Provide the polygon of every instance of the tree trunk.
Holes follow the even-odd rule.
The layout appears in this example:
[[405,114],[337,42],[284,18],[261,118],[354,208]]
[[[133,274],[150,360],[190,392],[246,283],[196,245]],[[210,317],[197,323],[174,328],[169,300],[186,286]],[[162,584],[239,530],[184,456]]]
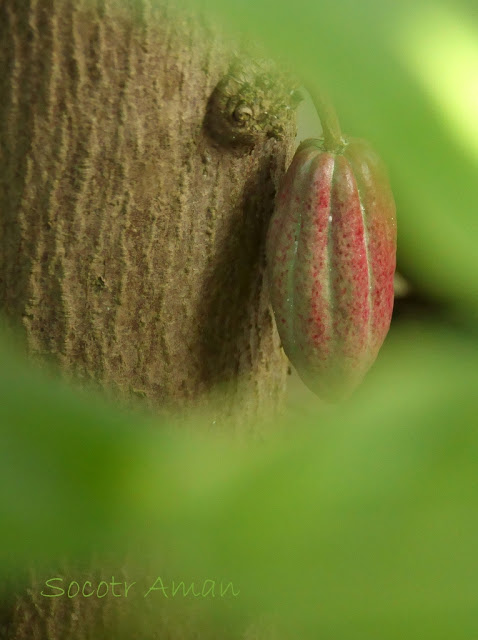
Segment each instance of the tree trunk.
[[[234,59],[234,49],[215,28],[196,16],[178,13],[164,3],[157,7],[151,0],[112,1],[1,0],[0,199],[0,303],[7,318],[23,329],[30,353],[53,360],[68,377],[98,385],[117,398],[141,398],[153,409],[194,405],[219,383],[229,392],[221,408],[226,412],[238,410],[246,422],[277,404],[283,391],[286,367],[263,284],[264,238],[278,181],[290,156],[294,124],[281,83],[271,87],[283,133],[281,140],[270,129],[243,144],[228,139],[218,124],[222,116],[210,108],[214,86],[223,82]],[[233,72],[238,79],[226,86],[226,101],[240,103],[236,114],[226,114],[226,124],[241,116],[241,91],[258,70]],[[260,77],[247,95],[250,103],[266,104]]]
[[[97,387],[124,403],[139,401],[155,411],[204,406],[220,419],[231,414],[244,430],[279,404],[284,390],[287,364],[280,347],[264,283],[264,240],[278,182],[291,156],[295,128],[290,81],[279,74],[271,85],[268,64],[250,62],[208,21],[149,0],[0,0],[0,307],[9,326],[20,327],[29,354],[52,362],[69,379]],[[39,596],[43,579],[37,579],[8,613],[7,638],[91,638],[100,620],[119,621],[118,610],[92,601],[46,599]],[[142,631],[141,638],[209,638],[194,622],[183,625],[163,617],[160,627]],[[210,392],[219,388],[220,402],[215,405]]]

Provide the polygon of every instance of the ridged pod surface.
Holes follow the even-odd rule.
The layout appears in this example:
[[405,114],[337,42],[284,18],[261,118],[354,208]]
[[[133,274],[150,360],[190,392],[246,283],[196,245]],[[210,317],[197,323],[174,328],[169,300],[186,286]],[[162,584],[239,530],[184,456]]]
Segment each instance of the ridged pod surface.
[[394,299],[393,282],[396,260],[396,232],[395,205],[385,168],[380,159],[365,140],[350,139],[336,152],[326,151],[322,140],[309,139],[300,145],[279,189],[275,209],[268,232],[266,249],[268,281],[272,307],[284,351],[307,386],[324,400],[335,401],[348,396],[361,381],[375,359],[389,329]]

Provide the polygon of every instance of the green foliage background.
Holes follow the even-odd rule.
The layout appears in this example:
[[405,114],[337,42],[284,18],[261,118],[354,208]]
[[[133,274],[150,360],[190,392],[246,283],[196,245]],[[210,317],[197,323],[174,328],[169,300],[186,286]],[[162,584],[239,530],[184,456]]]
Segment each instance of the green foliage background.
[[166,558],[177,575],[222,576],[240,587],[241,595],[226,612],[215,602],[203,602],[232,629],[239,613],[271,609],[294,638],[474,640],[478,635],[478,360],[475,321],[478,304],[478,229],[476,211],[478,199],[478,28],[475,2],[339,0],[331,2],[248,0],[206,0],[201,4],[234,32],[242,31],[288,61],[309,86],[327,87],[346,133],[371,140],[387,163],[397,203],[400,268],[425,295],[444,302],[449,313],[431,320],[395,322],[373,371],[353,398],[339,407],[325,407],[308,394],[291,394],[288,413],[275,441],[242,450],[225,439],[195,436],[131,415],[121,414],[93,397],[75,394],[55,381],[44,379],[4,344],[1,348],[0,389],[0,571],[53,560],[60,554],[87,555],[90,550],[134,548],[147,551],[160,564]]

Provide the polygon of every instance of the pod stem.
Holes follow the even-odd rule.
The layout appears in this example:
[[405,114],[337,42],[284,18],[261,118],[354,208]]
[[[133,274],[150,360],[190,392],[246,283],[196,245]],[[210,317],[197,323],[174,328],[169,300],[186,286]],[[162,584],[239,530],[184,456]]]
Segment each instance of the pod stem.
[[322,91],[312,90],[310,93],[320,119],[323,131],[325,149],[330,152],[335,152],[341,149],[345,143],[341,130],[337,114],[330,99],[327,94]]

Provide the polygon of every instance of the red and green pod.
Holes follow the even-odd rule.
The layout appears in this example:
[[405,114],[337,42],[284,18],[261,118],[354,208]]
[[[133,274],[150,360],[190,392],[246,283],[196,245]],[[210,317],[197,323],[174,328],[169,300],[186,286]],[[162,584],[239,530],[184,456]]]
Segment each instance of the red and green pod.
[[267,272],[271,302],[284,351],[308,387],[325,400],[334,401],[347,396],[359,384],[374,361],[389,329],[394,301],[393,283],[396,260],[396,235],[395,204],[385,169],[380,159],[365,140],[351,139],[329,151],[323,140],[310,139],[300,145],[280,187],[267,236]]

